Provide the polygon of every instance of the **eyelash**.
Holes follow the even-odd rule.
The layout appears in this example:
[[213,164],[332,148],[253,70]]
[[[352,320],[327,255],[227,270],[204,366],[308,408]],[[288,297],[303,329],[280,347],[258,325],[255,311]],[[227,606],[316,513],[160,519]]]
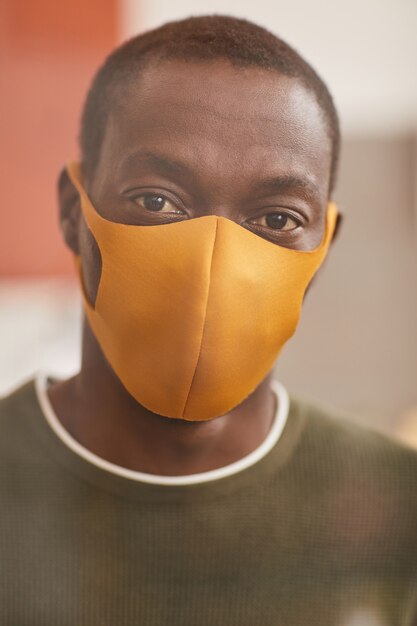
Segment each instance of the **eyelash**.
[[[270,227],[254,223],[249,221],[248,223],[256,229],[270,232],[279,233],[285,232],[287,234],[296,230],[302,225],[302,221],[287,210],[278,210],[276,211],[271,211],[260,215],[252,219],[257,219],[266,218],[272,215],[282,215],[294,221],[296,225],[295,227],[288,229],[282,229]],[[154,198],[159,197],[170,203],[180,211],[185,211],[178,202],[173,200],[168,196],[162,193],[154,192],[147,192],[139,195],[132,196],[131,199],[136,202],[141,198]],[[151,214],[160,215],[177,215],[173,212],[169,213],[165,213],[157,211],[153,211],[144,207],[143,208]]]
[[253,223],[255,222],[250,222],[254,227],[259,229],[268,230],[268,232],[273,232],[278,233],[282,232],[289,233],[294,231],[302,225],[302,221],[298,218],[288,211],[284,210],[277,210],[264,213],[256,218],[255,219],[267,218],[268,216],[279,215],[283,215],[291,220],[295,223],[294,227],[288,229],[282,228],[283,229],[275,228],[272,227]]

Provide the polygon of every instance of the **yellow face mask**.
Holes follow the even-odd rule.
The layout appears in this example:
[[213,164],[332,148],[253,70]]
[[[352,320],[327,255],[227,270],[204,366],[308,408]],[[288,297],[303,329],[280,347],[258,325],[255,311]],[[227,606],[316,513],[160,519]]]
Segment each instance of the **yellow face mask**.
[[328,204],[324,237],[320,245],[313,251],[300,251],[283,247],[264,239],[227,218],[212,215],[161,225],[143,226],[115,223],[99,215],[92,205],[82,185],[79,164],[70,163],[67,171],[80,196],[83,214],[101,252],[102,270],[95,305],[91,306],[83,290],[84,307],[90,326],[108,362],[128,392],[142,405],[151,411],[164,416],[201,421],[225,414],[253,392],[270,370],[287,340],[294,334],[299,318],[305,290],[326,255],[336,222],[337,209],[334,203]]

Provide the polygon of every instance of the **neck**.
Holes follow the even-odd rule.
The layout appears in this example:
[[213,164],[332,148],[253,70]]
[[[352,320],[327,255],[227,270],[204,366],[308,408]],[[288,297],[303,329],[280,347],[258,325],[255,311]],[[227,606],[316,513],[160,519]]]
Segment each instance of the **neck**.
[[87,323],[84,322],[82,364],[79,374],[69,380],[52,385],[48,392],[53,408],[66,430],[82,445],[99,456],[113,463],[132,470],[161,475],[184,475],[209,471],[236,461],[249,453],[261,444],[269,430],[276,411],[274,395],[270,388],[271,372],[261,383],[250,396],[227,414],[207,421],[188,421],[163,417],[151,412],[134,400],[119,381],[105,359]]

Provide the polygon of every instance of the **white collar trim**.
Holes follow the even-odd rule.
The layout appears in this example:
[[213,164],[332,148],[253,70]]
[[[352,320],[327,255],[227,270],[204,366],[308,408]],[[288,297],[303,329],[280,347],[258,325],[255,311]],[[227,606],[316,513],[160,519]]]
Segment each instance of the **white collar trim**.
[[215,480],[235,474],[255,464],[267,454],[276,444],[280,438],[288,418],[289,406],[289,396],[287,391],[281,383],[275,380],[271,380],[271,387],[277,397],[277,409],[272,426],[263,442],[254,450],[240,459],[228,465],[208,471],[189,475],[169,476],[146,473],[129,469],[107,461],[86,448],[73,438],[63,426],[54,411],[46,392],[47,386],[47,375],[41,374],[36,377],[35,386],[38,400],[46,421],[57,436],[70,450],[90,463],[103,470],[131,480],[154,484],[175,486],[197,484]]

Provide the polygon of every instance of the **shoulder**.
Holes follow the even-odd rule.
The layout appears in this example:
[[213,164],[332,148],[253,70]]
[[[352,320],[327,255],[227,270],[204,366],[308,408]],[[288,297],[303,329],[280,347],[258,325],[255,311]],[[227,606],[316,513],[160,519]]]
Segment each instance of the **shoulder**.
[[406,580],[410,589],[416,589],[417,573],[417,451],[384,433],[361,425],[347,412],[322,404],[311,402],[307,398],[290,396],[293,412],[302,415],[304,425],[290,473],[291,491],[297,494],[309,533],[318,528],[317,535],[322,539],[327,549],[331,545],[331,557],[351,570],[369,571],[375,579],[384,577],[393,581]]
[[32,379],[21,384],[5,395],[0,398],[0,427],[5,427],[10,426],[10,422],[15,416],[25,414],[29,411],[36,411],[38,408],[38,403],[36,391],[36,383],[34,379]]
[[304,420],[304,427],[298,450],[298,461],[306,473],[311,473],[317,477],[318,484],[332,486],[336,489],[343,488],[362,497],[369,493],[370,501],[389,501],[393,507],[399,506],[411,516],[415,523],[417,536],[417,450],[376,429],[361,425],[348,412],[298,396],[290,395],[292,410],[302,415]]
[[367,461],[373,463],[384,459],[394,464],[396,460],[404,467],[408,467],[412,470],[417,471],[417,449],[407,445],[381,430],[360,424],[356,416],[338,408],[322,403],[311,401],[303,396],[291,395],[290,399],[293,410],[303,415],[305,422],[304,436],[310,443],[325,446],[330,458],[335,455],[348,453],[358,460],[362,457],[366,457]]
[[28,451],[34,449],[33,441],[36,436],[37,425],[42,419],[42,413],[37,396],[35,380],[31,380],[21,385],[4,397],[0,398],[0,462],[3,463],[9,459],[15,459],[20,455]]

